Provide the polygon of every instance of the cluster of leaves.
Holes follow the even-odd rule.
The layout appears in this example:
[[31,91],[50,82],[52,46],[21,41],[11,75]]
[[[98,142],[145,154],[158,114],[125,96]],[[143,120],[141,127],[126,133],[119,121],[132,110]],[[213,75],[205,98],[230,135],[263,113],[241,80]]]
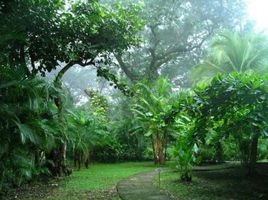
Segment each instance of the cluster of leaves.
[[[148,145],[148,138],[145,137],[143,133],[137,132],[137,127],[138,123],[135,119],[134,115],[131,111],[131,106],[135,100],[135,98],[129,98],[129,96],[122,96],[122,94],[117,93],[113,98],[109,113],[109,117],[111,121],[111,128],[112,134],[114,134],[117,140],[121,144],[122,150],[120,156],[120,160],[139,161],[146,159],[144,153],[145,149]],[[153,156],[148,157],[151,159]]]
[[[121,146],[110,132],[109,127],[109,122],[103,118],[105,118],[103,114],[98,114],[90,109],[86,106],[75,108],[66,110],[68,111],[66,123],[68,123],[67,128],[69,138],[68,143],[68,150],[74,154],[68,157],[73,157],[74,161],[84,162],[88,162],[94,160],[104,162],[114,161],[118,160],[119,155]],[[97,105],[95,105],[94,109],[99,110]]]
[[[228,159],[239,159],[248,164],[249,168],[249,174],[253,172],[258,153],[258,141],[260,138],[267,137],[267,75],[263,75],[259,72],[264,72],[267,67],[267,62],[266,53],[268,49],[267,38],[263,35],[251,32],[243,33],[226,31],[214,37],[208,55],[201,64],[195,66],[192,73],[193,83],[200,83],[193,87],[194,92],[183,98],[178,99],[178,102],[173,107],[167,117],[171,122],[186,115],[190,120],[193,128],[186,132],[192,144],[195,142],[199,147],[199,158],[209,161],[223,161],[226,151]],[[189,153],[193,146],[189,145]],[[184,126],[188,127],[189,123]]]
[[221,33],[215,36],[211,42],[208,54],[204,61],[194,67],[191,74],[191,78],[194,83],[203,81],[207,79],[212,78],[218,73],[227,74],[233,71],[240,72],[244,72],[248,70],[253,70],[257,72],[262,73],[267,70],[267,64],[268,42],[267,37],[261,34],[253,32],[248,32],[244,33],[238,32],[233,32],[226,30]]
[[57,110],[54,101],[55,97],[63,93],[47,83],[43,80],[37,78],[27,79],[22,71],[18,70],[12,70],[8,67],[1,69],[0,94],[1,94],[0,99],[1,103],[0,110],[0,129],[1,135],[0,160],[1,176],[0,174],[1,189],[7,183],[9,184],[20,185],[23,181],[28,180],[42,172],[41,168],[39,168],[44,160],[40,156],[42,151],[44,153],[52,149],[56,144],[58,140],[63,137],[62,124],[58,124]]
[[[168,114],[166,115],[166,119],[177,124],[180,128],[177,143],[175,147],[174,155],[177,160],[181,175],[181,179],[187,181],[191,180],[191,165],[199,161],[200,157],[204,159],[204,148],[215,150],[210,157],[222,162],[224,148],[232,148],[238,158],[249,166],[249,170],[253,170],[254,165],[257,159],[258,140],[262,138],[267,138],[268,122],[268,106],[267,102],[268,94],[268,83],[267,75],[261,75],[251,71],[241,73],[233,72],[228,75],[219,75],[215,77],[209,82],[202,83],[195,87],[193,92],[183,93],[178,100],[173,106]],[[230,143],[238,147],[230,147]]]
[[9,64],[16,68],[23,67],[27,75],[35,75],[40,73],[44,76],[49,72],[66,63],[66,66],[56,78],[60,80],[64,73],[71,67],[76,64],[83,66],[93,65],[98,67],[98,75],[101,76],[114,83],[116,87],[127,93],[126,85],[118,81],[118,79],[102,66],[108,64],[110,59],[110,54],[114,52],[120,52],[138,43],[139,39],[134,35],[142,28],[143,22],[136,16],[141,8],[139,5],[131,5],[125,7],[118,3],[108,6],[101,5],[98,0],[72,2],[60,0],[55,1],[49,0],[36,1],[28,0],[24,1],[12,0],[2,4],[2,12],[0,12],[0,33],[1,35],[0,48],[1,53],[0,64]]
[[267,136],[268,121],[267,116],[267,105],[268,92],[267,83],[267,77],[251,72],[246,73],[232,73],[226,77],[222,76],[217,76],[207,85],[200,86],[196,89],[195,104],[198,111],[196,114],[197,120],[196,130],[201,137],[209,133],[211,138],[216,136],[217,140],[228,138],[230,134],[235,138],[240,147],[241,153],[247,153],[246,160],[244,161],[249,162],[249,148],[252,138],[256,137]]
[[160,78],[152,84],[139,82],[136,86],[136,101],[132,109],[133,112],[138,125],[136,128],[136,132],[141,132],[147,137],[151,138],[153,146],[153,150],[155,162],[161,164],[165,161],[163,160],[164,153],[168,140],[174,138],[177,133],[176,128],[173,123],[169,123],[165,118],[166,114],[171,108],[172,103],[175,99],[172,93],[171,86],[167,79],[163,78]]
[[88,103],[88,106],[91,111],[93,115],[99,116],[103,116],[104,119],[102,121],[108,120],[104,118],[107,117],[108,105],[108,101],[107,97],[106,97],[102,95],[98,92],[88,88],[88,89],[85,90],[85,92],[89,97],[90,99]]
[[[20,185],[42,174],[50,175],[50,171],[46,168],[54,162],[49,155],[55,149],[59,148],[62,143],[67,143],[68,158],[73,158],[77,152],[82,156],[82,162],[89,158],[101,161],[115,161],[119,159],[121,152],[121,146],[109,129],[109,122],[107,116],[108,103],[106,99],[98,94],[93,95],[92,102],[82,107],[74,107],[65,92],[60,90],[42,79],[36,78],[25,78],[24,71],[14,70],[8,67],[1,70],[0,94],[1,93],[0,99],[1,103],[0,112],[0,129],[1,133],[0,164],[1,174],[0,178],[1,188],[7,188]],[[63,106],[60,120],[58,109],[55,103],[60,95],[62,100],[66,99],[66,101],[62,102]]]
[[165,115],[165,120],[170,124],[177,126],[177,132],[176,142],[173,148],[173,158],[175,158],[177,165],[176,167],[180,170],[181,180],[186,181],[192,181],[192,168],[193,164],[197,164],[199,161],[199,147],[200,141],[196,134],[195,130],[196,120],[192,115],[193,111],[194,93],[190,90],[180,90],[176,97],[176,101],[174,101],[171,108]]

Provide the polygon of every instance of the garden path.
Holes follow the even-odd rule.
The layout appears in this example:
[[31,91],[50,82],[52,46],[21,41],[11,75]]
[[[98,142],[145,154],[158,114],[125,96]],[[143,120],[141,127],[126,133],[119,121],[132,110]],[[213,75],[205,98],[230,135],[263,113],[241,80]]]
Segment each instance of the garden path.
[[155,187],[153,184],[153,180],[156,175],[159,173],[155,171],[151,171],[153,172],[141,173],[125,179],[118,182],[117,186],[117,190],[119,195],[122,200],[170,200],[172,199],[168,194],[164,192],[159,190],[159,188]]

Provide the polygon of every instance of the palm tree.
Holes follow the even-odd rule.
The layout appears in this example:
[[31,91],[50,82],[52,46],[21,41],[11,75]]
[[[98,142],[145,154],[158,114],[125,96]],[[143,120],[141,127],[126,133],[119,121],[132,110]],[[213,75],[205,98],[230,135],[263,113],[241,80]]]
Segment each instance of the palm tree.
[[252,32],[244,33],[233,32],[229,31],[225,31],[217,36],[212,40],[211,46],[206,59],[202,62],[194,67],[192,71],[191,78],[194,82],[198,82],[201,80],[205,80],[213,77],[219,73],[227,74],[233,71],[239,72],[243,72],[249,70],[253,70],[261,73],[267,69],[268,64],[267,60],[268,50],[268,41],[266,36]]

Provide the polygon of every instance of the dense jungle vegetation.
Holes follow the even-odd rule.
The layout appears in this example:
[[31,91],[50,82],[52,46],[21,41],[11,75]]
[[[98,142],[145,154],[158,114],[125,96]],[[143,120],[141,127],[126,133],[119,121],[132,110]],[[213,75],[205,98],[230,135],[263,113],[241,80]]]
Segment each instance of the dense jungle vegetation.
[[[154,166],[143,168],[134,162],[152,161],[156,167],[164,166],[167,161],[180,173],[164,175],[164,189],[174,193],[186,194],[180,199],[196,199],[182,189],[188,185],[176,186],[168,180],[181,180],[182,183],[194,181],[202,185],[201,179],[196,180],[193,166],[202,166],[206,164],[239,163],[245,171],[242,178],[246,180],[257,178],[267,180],[267,169],[258,171],[258,162],[267,163],[268,154],[268,36],[255,30],[254,23],[246,18],[245,0],[155,0],[137,1],[89,0],[0,0],[0,198],[7,198],[8,191],[30,184],[35,184],[61,177],[65,180],[73,173],[80,177],[84,176],[95,181],[99,188],[106,187],[98,179],[94,179],[92,170],[102,177],[100,170],[117,175],[108,179],[108,186],[115,184],[118,180],[136,173],[154,169]],[[263,190],[258,199],[265,199],[268,195],[268,185],[258,185]],[[119,172],[130,165],[137,166],[121,174]],[[132,162],[129,164],[119,164],[118,170],[110,163]],[[76,172],[81,168],[88,168],[87,174]],[[198,189],[193,188],[195,194],[202,194]],[[66,199],[60,192],[57,199]],[[80,185],[76,188],[83,188],[88,182]],[[255,199],[251,195],[242,198]],[[201,196],[200,199],[215,199]],[[107,163],[94,165],[91,163]]]

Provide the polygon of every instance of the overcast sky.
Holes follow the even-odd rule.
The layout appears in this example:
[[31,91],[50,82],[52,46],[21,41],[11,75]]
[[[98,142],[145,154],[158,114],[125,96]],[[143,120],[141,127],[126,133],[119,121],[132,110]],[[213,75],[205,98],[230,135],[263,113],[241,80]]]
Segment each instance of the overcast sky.
[[247,5],[248,15],[250,19],[252,19],[256,21],[256,27],[258,31],[266,31],[264,32],[268,33],[268,0],[245,0],[247,1]]

